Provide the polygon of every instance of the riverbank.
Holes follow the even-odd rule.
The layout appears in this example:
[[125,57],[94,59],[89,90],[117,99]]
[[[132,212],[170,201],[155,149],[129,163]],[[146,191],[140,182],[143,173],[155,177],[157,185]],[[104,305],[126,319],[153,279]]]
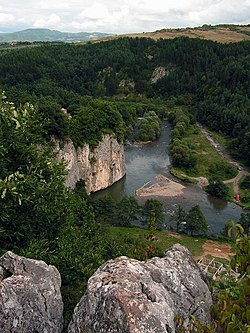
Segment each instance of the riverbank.
[[[164,225],[169,226],[171,222],[171,218],[173,214],[177,209],[179,205],[188,212],[194,205],[199,205],[209,225],[209,234],[219,234],[223,231],[226,220],[233,220],[238,222],[241,216],[242,210],[239,206],[221,199],[207,195],[200,185],[192,184],[187,184],[177,179],[170,174],[170,164],[169,151],[170,135],[172,127],[167,121],[162,124],[161,135],[154,143],[143,145],[128,145],[125,147],[126,177],[107,189],[94,194],[95,197],[99,197],[111,196],[115,202],[119,201],[125,196],[135,196],[142,204],[148,199],[156,199],[162,202],[164,211]],[[160,175],[164,176],[175,183],[168,182],[164,177],[164,185],[162,188],[158,187],[162,182],[154,178]],[[140,195],[146,192],[146,196]],[[138,192],[139,188],[144,191]],[[152,187],[156,183],[160,184]],[[145,188],[150,188],[150,192]]]
[[[234,199],[242,192],[239,185],[241,180],[244,176],[249,175],[248,170],[244,167],[237,161],[232,158],[227,152],[224,146],[213,137],[209,131],[200,124],[196,124],[199,130],[203,137],[200,141],[197,147],[196,155],[199,156],[196,171],[191,170],[183,170],[176,168],[171,168],[169,172],[177,178],[187,183],[192,183],[197,184],[203,187],[207,186],[209,182],[208,181],[209,178],[217,175],[208,173],[210,163],[210,168],[215,164],[226,163],[232,166],[238,170],[237,175],[232,178],[223,180],[224,184],[228,185],[230,190],[230,194],[227,199],[228,201],[233,202],[242,207],[249,209],[249,204]],[[194,133],[190,133],[188,139],[190,139],[195,143]],[[209,159],[207,161],[203,160],[205,155],[209,155]],[[204,173],[202,177],[201,175],[202,171]],[[209,154],[205,153],[209,151]],[[195,137],[197,134],[195,132]]]

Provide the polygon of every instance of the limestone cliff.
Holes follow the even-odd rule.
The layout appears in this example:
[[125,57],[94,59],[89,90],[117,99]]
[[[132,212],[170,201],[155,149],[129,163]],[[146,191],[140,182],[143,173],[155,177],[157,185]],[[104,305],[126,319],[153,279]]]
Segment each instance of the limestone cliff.
[[54,266],[50,266],[42,261],[33,260],[18,256],[11,252],[6,252],[0,259],[0,333],[61,333],[63,324],[63,305],[60,290],[61,283],[60,274]]
[[124,257],[117,258],[109,261],[97,270],[95,274],[90,278],[86,292],[75,309],[73,318],[69,326],[68,333],[175,333],[174,317],[178,315],[184,319],[187,327],[191,316],[195,316],[201,323],[210,323],[209,309],[212,303],[211,294],[199,268],[189,251],[181,245],[176,245],[166,253],[164,258],[155,258],[142,262]]
[[58,157],[65,162],[67,173],[65,183],[67,187],[74,188],[78,180],[85,180],[86,189],[88,193],[94,192],[108,187],[122,178],[125,174],[125,163],[124,148],[123,144],[119,144],[117,140],[111,135],[104,135],[102,140],[96,148],[91,149],[89,145],[85,144],[77,149],[76,150],[71,140],[67,141],[62,148],[58,148]]

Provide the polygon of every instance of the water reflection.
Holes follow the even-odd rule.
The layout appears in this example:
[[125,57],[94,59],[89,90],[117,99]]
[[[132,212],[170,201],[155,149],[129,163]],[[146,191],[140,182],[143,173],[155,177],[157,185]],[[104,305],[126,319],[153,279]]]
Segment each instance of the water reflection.
[[224,210],[227,206],[228,204],[226,200],[220,199],[210,195],[207,195],[207,198],[208,202],[212,205],[215,210]]

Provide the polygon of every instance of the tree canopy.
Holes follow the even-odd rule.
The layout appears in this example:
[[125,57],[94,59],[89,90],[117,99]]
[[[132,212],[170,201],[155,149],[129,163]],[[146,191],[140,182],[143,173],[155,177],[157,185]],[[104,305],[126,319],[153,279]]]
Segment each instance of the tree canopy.
[[[123,38],[107,42],[83,45],[43,45],[35,47],[0,51],[0,87],[8,92],[8,96],[16,103],[24,103],[28,101],[34,104],[44,97],[53,98],[58,105],[74,112],[79,100],[83,96],[102,97],[119,96],[123,98],[132,95],[143,95],[149,98],[157,97],[190,107],[190,115],[192,119],[197,119],[208,127],[232,138],[231,148],[235,156],[250,164],[250,116],[249,112],[250,106],[249,92],[250,78],[250,41],[236,43],[222,44],[204,40],[187,38],[182,37],[171,40],[157,40],[142,38]],[[154,70],[160,66],[165,68],[165,74],[154,83],[151,79]],[[184,118],[175,130],[181,134],[185,129],[186,123]],[[47,125],[57,133],[58,129],[49,120]],[[187,148],[179,146],[177,157]],[[195,162],[193,157],[186,162],[192,166]],[[51,119],[56,118],[50,113]]]

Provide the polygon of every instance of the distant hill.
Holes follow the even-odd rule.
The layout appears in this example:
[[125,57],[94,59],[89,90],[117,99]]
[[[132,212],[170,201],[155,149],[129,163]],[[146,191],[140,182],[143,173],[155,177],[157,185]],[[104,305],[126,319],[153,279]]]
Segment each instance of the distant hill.
[[26,41],[30,42],[39,41],[50,42],[54,41],[69,42],[85,42],[91,40],[99,39],[111,35],[106,33],[92,32],[93,33],[85,32],[74,33],[55,31],[57,30],[43,29],[27,29],[22,31],[10,33],[0,33],[0,42],[26,42]]
[[105,37],[104,40],[108,40],[113,39],[125,37],[140,38],[164,39],[172,39],[178,37],[185,37],[205,39],[219,42],[224,43],[235,42],[239,42],[245,40],[250,40],[250,25],[242,25],[224,24],[212,26],[210,25],[204,25],[201,27],[190,28],[164,29],[158,30],[153,32],[133,33],[132,34],[116,35]]

